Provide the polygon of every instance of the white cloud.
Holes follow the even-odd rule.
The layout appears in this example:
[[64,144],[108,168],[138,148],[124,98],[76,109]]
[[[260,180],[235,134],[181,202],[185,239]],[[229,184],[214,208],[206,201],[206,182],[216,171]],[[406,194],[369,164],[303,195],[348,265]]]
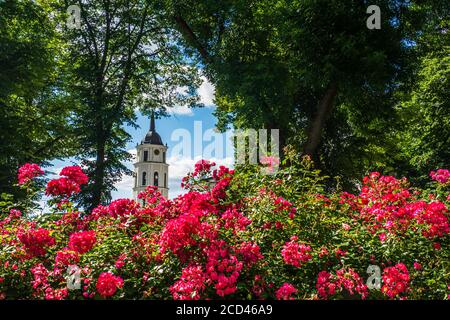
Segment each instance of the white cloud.
[[127,176],[122,176],[122,180],[116,183],[115,186],[117,190],[113,192],[112,197],[113,195],[113,199],[126,198],[132,198],[132,191],[134,180],[135,179],[131,176],[125,175]]
[[[205,76],[201,76],[202,81],[203,81],[199,88],[198,88],[197,92],[200,98],[200,102],[204,104],[207,107],[214,107],[214,97],[215,89],[213,85],[209,81]],[[168,113],[174,115],[193,116],[194,114],[192,109],[186,106],[178,105],[168,109]],[[186,88],[181,87],[176,91],[182,94],[186,94]]]
[[203,81],[202,85],[198,88],[198,93],[200,97],[200,102],[204,104],[205,106],[210,107],[214,105],[214,97],[215,89],[214,87],[205,76],[200,76]]
[[[121,180],[115,184],[115,188],[118,190],[112,192],[112,198],[114,199],[125,198],[132,198],[132,190],[134,182],[134,178],[132,176],[124,175]],[[135,161],[137,152],[136,148],[133,148],[126,151],[131,154],[133,158],[129,161],[124,163],[128,169],[133,170],[134,168],[133,164]]]
[[194,114],[192,110],[192,109],[187,106],[184,106],[178,105],[167,109],[168,113],[172,115],[176,115],[193,116]]

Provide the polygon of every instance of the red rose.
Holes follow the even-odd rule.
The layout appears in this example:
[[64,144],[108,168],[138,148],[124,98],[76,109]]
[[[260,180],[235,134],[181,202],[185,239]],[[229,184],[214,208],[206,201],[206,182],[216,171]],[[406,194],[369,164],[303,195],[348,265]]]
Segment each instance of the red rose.
[[116,276],[110,272],[104,272],[102,273],[101,273],[97,281],[96,287],[99,294],[104,297],[108,297],[113,296],[116,292],[118,288],[122,288],[123,286],[123,280],[120,276]]

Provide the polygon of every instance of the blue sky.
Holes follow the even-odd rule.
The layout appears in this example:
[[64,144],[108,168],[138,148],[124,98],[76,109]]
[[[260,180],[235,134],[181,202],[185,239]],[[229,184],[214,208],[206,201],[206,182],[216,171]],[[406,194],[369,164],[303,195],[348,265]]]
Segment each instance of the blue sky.
[[[197,160],[204,158],[213,159],[217,164],[221,164],[233,167],[232,146],[229,140],[225,134],[218,135],[209,141],[203,139],[208,136],[207,131],[214,128],[216,123],[216,119],[213,114],[215,106],[213,101],[214,95],[214,87],[203,77],[204,82],[198,90],[201,101],[206,107],[203,108],[191,109],[181,106],[174,108],[170,117],[156,120],[156,130],[162,137],[163,143],[167,143],[169,148],[167,161],[170,165],[169,170],[169,198],[173,198],[182,193],[180,186],[182,177],[188,172],[193,170],[194,164]],[[125,127],[126,131],[133,137],[126,147],[128,151],[135,156],[136,144],[140,142],[149,130],[150,122],[149,118],[138,113],[137,125],[140,127],[136,129],[130,126]],[[132,198],[132,193],[133,177],[125,176],[122,181],[116,184],[117,191],[113,192],[113,199],[126,198]],[[183,133],[191,135],[191,150],[182,154],[179,153],[182,140],[177,133]],[[53,168],[48,168],[58,174],[62,167],[78,163],[72,159],[68,159],[63,161],[59,160],[53,162]],[[217,143],[218,139],[223,141],[216,146],[223,145],[226,150],[222,153],[214,153],[204,152],[212,142]],[[133,169],[132,161],[125,164],[131,169]]]

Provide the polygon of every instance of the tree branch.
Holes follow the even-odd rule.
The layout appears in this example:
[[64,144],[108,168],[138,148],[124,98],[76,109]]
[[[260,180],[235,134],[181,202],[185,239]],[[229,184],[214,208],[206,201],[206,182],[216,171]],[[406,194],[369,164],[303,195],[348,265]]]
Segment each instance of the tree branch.
[[189,42],[197,49],[205,63],[211,63],[212,61],[210,54],[208,53],[206,49],[200,42],[198,38],[194,33],[193,31],[187,23],[181,16],[177,15],[173,17],[181,32],[184,36],[188,42]]

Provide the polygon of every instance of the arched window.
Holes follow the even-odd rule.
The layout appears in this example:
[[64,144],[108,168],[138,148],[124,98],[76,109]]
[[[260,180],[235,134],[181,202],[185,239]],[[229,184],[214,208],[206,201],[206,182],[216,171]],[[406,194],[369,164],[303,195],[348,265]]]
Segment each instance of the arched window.
[[164,173],[164,187],[167,188],[167,173]]
[[163,161],[165,164],[166,160],[166,152],[163,152]]
[[159,185],[158,182],[158,172],[155,171],[154,176],[154,186],[158,186]]
[[147,182],[146,184],[146,172],[143,172],[142,175],[142,185],[145,186],[146,186]]
[[144,152],[144,161],[143,159],[144,162],[148,161],[148,152],[146,149]]

